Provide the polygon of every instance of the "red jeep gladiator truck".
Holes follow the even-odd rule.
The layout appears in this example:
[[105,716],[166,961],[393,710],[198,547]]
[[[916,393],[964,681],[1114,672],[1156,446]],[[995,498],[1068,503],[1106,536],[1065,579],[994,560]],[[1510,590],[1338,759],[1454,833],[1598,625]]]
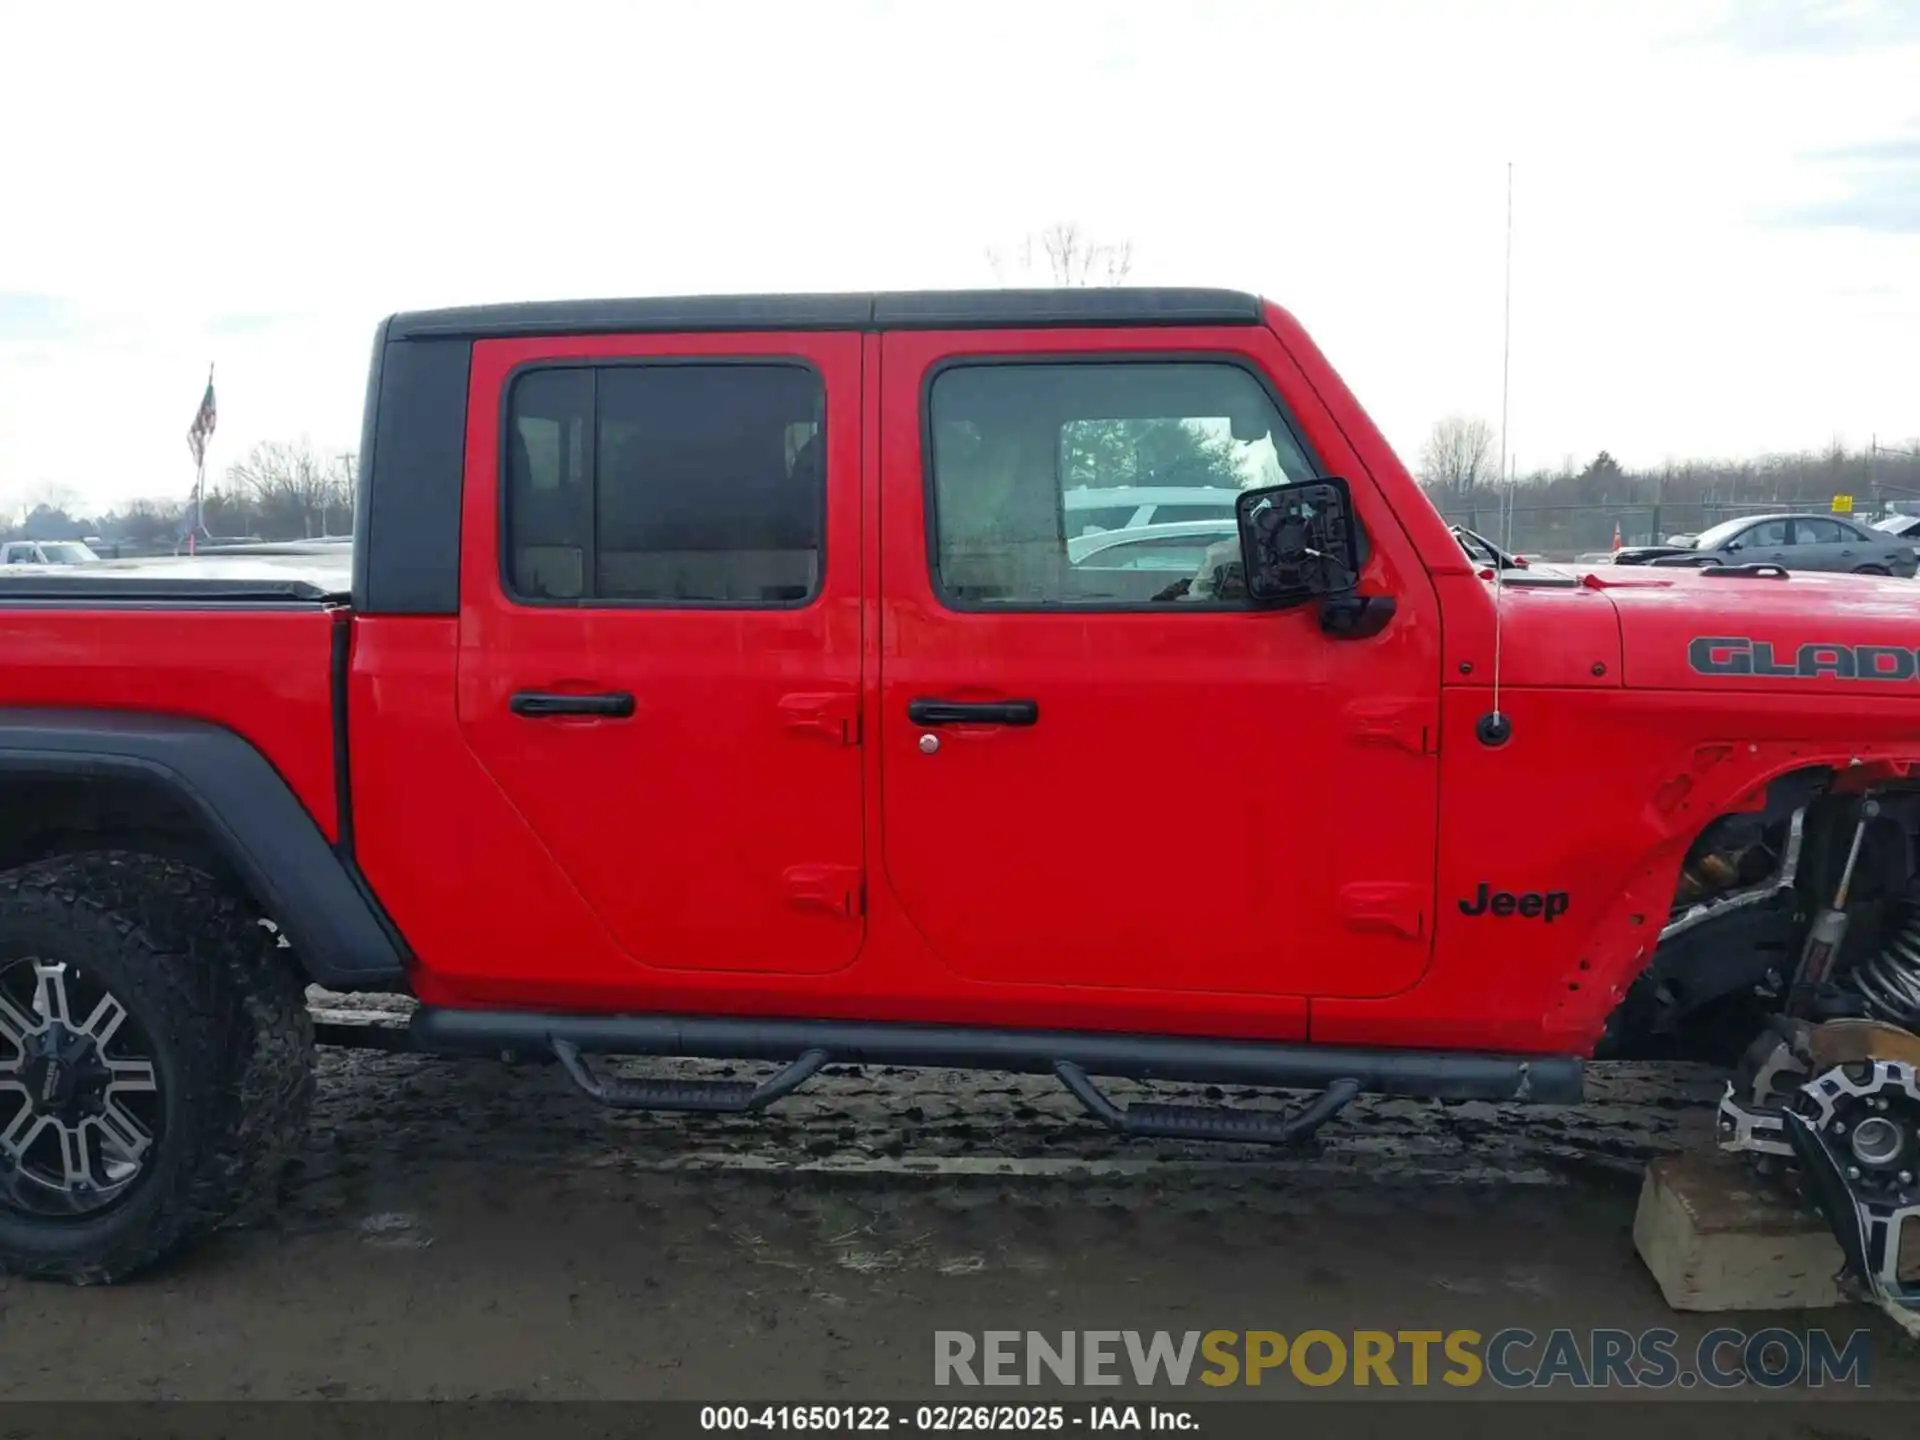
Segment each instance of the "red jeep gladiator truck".
[[[539,303],[395,314],[378,329],[367,395],[350,583],[89,569],[0,578],[0,1264],[15,1274],[110,1281],[269,1199],[313,1088],[309,985],[416,997],[405,1043],[426,1053],[548,1056],[603,1104],[728,1112],[769,1105],[834,1061],[1052,1073],[1101,1121],[1127,1134],[1284,1142],[1307,1136],[1358,1093],[1573,1104],[1592,1055],[1709,1055],[1737,1064],[1722,1115],[1728,1145],[1783,1157],[1828,1209],[1861,1279],[1893,1292],[1920,1153],[1920,931],[1912,902],[1920,819],[1920,627],[1906,582],[1765,567],[1496,574],[1436,512],[1312,341],[1281,308],[1232,291],[1129,289]],[[1317,1091],[1293,1110],[1115,1103],[1103,1076]],[[762,1081],[648,1081],[607,1071],[606,1056],[724,1057],[769,1064]]]

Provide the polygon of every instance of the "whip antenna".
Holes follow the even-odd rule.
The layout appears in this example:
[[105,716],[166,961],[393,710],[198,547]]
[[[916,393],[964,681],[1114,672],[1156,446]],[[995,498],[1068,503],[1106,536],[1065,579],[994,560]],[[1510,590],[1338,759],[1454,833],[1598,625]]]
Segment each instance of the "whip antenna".
[[[1501,619],[1505,554],[1496,546],[1495,564],[1494,652],[1492,676],[1492,709],[1476,724],[1476,734],[1483,744],[1495,746],[1505,743],[1511,733],[1511,722],[1500,709],[1502,645]],[[1513,163],[1509,161],[1507,168],[1507,193],[1503,314],[1503,356],[1500,440],[1500,481],[1507,482],[1510,368]],[[1508,511],[1505,530],[1510,544],[1511,528],[1511,486],[1507,484]]]

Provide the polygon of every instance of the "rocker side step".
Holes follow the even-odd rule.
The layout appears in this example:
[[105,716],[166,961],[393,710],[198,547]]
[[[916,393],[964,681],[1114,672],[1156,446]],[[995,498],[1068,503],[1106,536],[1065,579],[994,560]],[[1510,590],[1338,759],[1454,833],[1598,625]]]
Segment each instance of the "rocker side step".
[[1581,1102],[1583,1065],[1575,1056],[1347,1048],[1326,1045],[1114,1033],[982,1028],[911,1023],[661,1015],[576,1015],[464,1010],[423,1006],[410,1019],[412,1049],[446,1055],[514,1053],[530,1057],[552,1055],[555,1040],[565,1040],[583,1053],[790,1062],[817,1048],[837,1063],[937,1067],[1049,1075],[1062,1060],[1100,1076],[1141,1080],[1323,1090],[1352,1079],[1362,1093],[1442,1099],[1569,1105]]
[[1120,1133],[1135,1137],[1288,1144],[1308,1138],[1347,1106],[1360,1092],[1360,1082],[1350,1078],[1335,1079],[1320,1096],[1294,1113],[1285,1115],[1223,1106],[1198,1106],[1151,1103],[1116,1106],[1092,1081],[1081,1067],[1069,1061],[1054,1062],[1056,1076],[1090,1114]]
[[562,1037],[550,1037],[551,1050],[575,1085],[590,1098],[610,1108],[715,1113],[742,1113],[759,1110],[799,1088],[827,1062],[828,1052],[823,1049],[808,1049],[760,1084],[743,1081],[653,1080],[609,1080],[601,1078],[589,1065],[576,1044]]

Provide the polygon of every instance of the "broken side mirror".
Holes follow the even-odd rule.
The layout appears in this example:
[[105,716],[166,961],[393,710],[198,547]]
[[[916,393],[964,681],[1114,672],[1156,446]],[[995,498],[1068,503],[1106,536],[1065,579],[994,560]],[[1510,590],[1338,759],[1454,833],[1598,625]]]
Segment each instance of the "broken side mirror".
[[1244,491],[1236,499],[1236,513],[1247,593],[1257,605],[1287,605],[1354,589],[1358,581],[1359,559],[1348,487],[1341,479],[1320,479]]
[[1319,600],[1323,630],[1343,638],[1363,638],[1380,632],[1395,611],[1392,596],[1358,596],[1359,573],[1363,562],[1358,528],[1353,516],[1350,490],[1344,479],[1324,478],[1244,491],[1236,499],[1236,517],[1248,598],[1258,606],[1284,606]]

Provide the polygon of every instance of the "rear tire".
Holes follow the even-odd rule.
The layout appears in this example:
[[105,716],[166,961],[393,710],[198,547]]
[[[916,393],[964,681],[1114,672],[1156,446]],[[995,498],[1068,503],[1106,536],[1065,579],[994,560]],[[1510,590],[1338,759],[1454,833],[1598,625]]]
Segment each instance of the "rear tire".
[[60,857],[0,875],[0,1005],[0,1074],[0,1272],[81,1283],[107,1283],[125,1278],[184,1248],[225,1222],[252,1218],[267,1208],[306,1125],[314,1087],[312,1027],[296,967],[252,907],[205,873],[174,860],[120,851]]

